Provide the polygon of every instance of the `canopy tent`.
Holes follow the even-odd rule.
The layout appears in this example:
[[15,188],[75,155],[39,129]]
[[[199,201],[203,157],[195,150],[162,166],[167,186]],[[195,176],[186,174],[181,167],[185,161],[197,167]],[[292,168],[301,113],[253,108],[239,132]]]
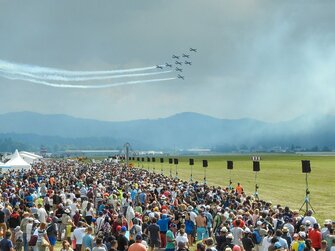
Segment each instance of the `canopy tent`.
[[20,151],[20,155],[22,156],[22,154],[28,155],[34,157],[36,159],[41,159],[44,157],[39,155],[38,155],[34,153],[24,151]]
[[19,150],[16,150],[9,161],[2,165],[0,165],[0,168],[5,169],[13,170],[30,169],[31,167],[30,163],[29,165],[25,160],[23,160],[18,151]]
[[19,153],[20,155],[23,159],[24,160],[28,163],[31,164],[43,158],[42,156],[37,155],[33,153],[22,151]]

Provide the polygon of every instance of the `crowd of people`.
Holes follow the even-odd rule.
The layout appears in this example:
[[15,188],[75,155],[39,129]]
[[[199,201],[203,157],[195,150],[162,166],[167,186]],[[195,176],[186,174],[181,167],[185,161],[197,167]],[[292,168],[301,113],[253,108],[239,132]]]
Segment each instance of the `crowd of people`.
[[[270,251],[279,250],[302,251],[335,251],[335,222],[329,219],[322,223],[317,221],[310,210],[303,215],[284,206],[272,204],[245,193],[241,184],[234,187],[213,187],[197,182],[188,182],[122,164],[105,162],[97,163],[85,163],[72,160],[47,160],[36,164],[28,171],[11,171],[0,175],[1,196],[0,201],[0,250],[68,251],[140,251],[149,250],[184,251],[188,250],[211,251]],[[61,247],[56,248],[56,242],[61,243]]]

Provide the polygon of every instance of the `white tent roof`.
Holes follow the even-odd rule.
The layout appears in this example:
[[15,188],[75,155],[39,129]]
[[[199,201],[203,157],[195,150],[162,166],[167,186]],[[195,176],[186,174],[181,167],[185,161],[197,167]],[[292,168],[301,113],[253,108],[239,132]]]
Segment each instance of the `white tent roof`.
[[42,159],[43,157],[39,155],[29,152],[24,151],[20,151],[20,154],[21,156],[24,155],[28,157],[29,156],[34,159]]
[[29,165],[25,160],[24,161],[20,155],[19,154],[17,149],[12,156],[10,160],[5,163],[4,166],[13,168],[18,169],[30,169],[31,167],[30,163]]

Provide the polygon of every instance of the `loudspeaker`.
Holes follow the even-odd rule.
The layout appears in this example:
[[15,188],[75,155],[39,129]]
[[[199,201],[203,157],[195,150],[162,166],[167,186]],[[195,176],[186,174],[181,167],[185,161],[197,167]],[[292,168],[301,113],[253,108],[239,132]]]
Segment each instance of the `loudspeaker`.
[[144,162],[145,160],[144,156],[143,158],[142,156],[141,161]]
[[228,160],[227,163],[227,169],[232,170],[233,168],[233,161]]
[[169,164],[173,164],[173,159],[171,158],[169,158]]
[[147,162],[150,162],[150,157],[147,157]]
[[174,160],[174,164],[177,165],[178,165],[178,159],[175,158]]
[[189,165],[194,165],[194,159],[189,159]]
[[302,163],[302,173],[309,173],[311,172],[310,161],[308,160],[303,160],[301,161]]
[[253,171],[256,172],[260,171],[260,162],[258,161],[253,161]]
[[203,167],[208,167],[208,161],[207,160],[203,160]]
[[152,162],[155,162],[155,157],[153,157],[152,160]]
[[160,158],[160,163],[164,163],[164,158]]

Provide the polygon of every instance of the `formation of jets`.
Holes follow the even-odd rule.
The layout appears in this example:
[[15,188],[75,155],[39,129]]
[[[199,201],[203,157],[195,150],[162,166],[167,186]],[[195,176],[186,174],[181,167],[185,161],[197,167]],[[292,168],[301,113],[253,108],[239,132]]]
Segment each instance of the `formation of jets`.
[[[175,64],[174,62],[176,72],[183,72],[183,70],[182,65],[184,64],[186,67],[186,65],[191,66],[192,64],[192,62],[188,59],[192,56],[190,54],[195,53],[197,52],[197,49],[195,48],[189,48],[189,51],[192,53],[188,54],[184,53],[181,54],[181,56],[172,54],[172,59],[175,59]],[[156,65],[156,68],[159,69],[163,69],[163,67],[167,67],[172,68],[173,66],[174,65],[167,62],[165,65]],[[177,76],[178,79],[184,80],[184,76],[183,76],[179,74]],[[184,63],[182,59],[185,59]]]

